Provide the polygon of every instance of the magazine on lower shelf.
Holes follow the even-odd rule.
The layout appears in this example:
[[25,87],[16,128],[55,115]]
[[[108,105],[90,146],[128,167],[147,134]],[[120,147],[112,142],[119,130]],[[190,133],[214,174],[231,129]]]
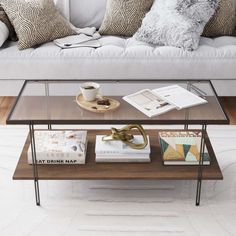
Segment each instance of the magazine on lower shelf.
[[129,95],[123,97],[124,100],[130,104],[149,117],[153,117],[165,113],[174,109],[178,110],[191,107],[198,105],[207,103],[207,101],[201,97],[185,89],[178,85],[169,86],[152,90],[148,89],[145,89]]
[[[87,131],[59,130],[35,130],[35,144],[36,152],[37,164],[85,164],[87,143]],[[28,163],[32,165],[32,157],[31,144],[28,150]]]
[[[165,165],[199,165],[200,156],[200,152],[202,132],[200,131],[160,131],[159,134],[160,143],[163,161]],[[206,146],[206,144],[204,148],[203,159],[203,165],[210,165],[210,157]]]

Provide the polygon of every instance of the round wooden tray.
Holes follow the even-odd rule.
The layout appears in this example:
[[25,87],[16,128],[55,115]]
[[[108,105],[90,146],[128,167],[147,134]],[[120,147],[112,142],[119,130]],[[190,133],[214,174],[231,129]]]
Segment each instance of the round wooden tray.
[[108,98],[110,102],[110,106],[103,105],[99,105],[97,104],[97,100],[91,102],[85,101],[82,95],[83,94],[80,94],[76,96],[76,101],[79,106],[84,109],[92,112],[99,113],[104,113],[110,111],[112,111],[116,109],[120,106],[120,102],[114,99]]

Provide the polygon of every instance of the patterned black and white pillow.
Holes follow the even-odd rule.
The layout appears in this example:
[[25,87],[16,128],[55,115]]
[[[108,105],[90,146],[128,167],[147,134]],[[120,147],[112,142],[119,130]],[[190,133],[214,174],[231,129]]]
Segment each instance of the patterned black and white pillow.
[[109,35],[113,35],[124,36],[129,37],[133,35],[141,25],[143,19],[145,15],[150,9],[153,3],[153,0],[107,0],[106,9],[105,15],[101,26],[99,30],[99,34]]
[[208,37],[212,37],[229,36],[233,35],[235,27],[235,22],[236,18],[235,15],[235,11],[234,0],[220,0],[219,5],[215,13],[206,25],[203,32],[202,36]]
[[0,3],[7,14],[17,34],[19,40],[18,43],[18,49],[24,49],[29,48],[43,43],[51,41],[55,39],[65,37],[71,35],[76,34],[71,28],[69,22],[60,14],[55,5],[53,0],[0,0]]

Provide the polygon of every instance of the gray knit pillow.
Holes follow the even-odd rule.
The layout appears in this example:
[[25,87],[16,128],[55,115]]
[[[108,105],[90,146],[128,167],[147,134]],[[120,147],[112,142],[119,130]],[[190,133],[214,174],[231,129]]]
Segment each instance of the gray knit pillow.
[[69,24],[60,14],[56,8],[53,0],[0,0],[0,3],[7,14],[11,22],[14,27],[18,37],[18,49],[24,49],[29,48],[55,39],[60,38],[71,35],[75,33],[71,28]]
[[143,19],[145,15],[150,9],[153,3],[153,0],[107,0],[106,10],[104,18],[101,26],[99,30],[99,33],[108,35],[131,36],[136,32],[141,25]]
[[179,47],[188,50],[194,50],[198,48],[200,37],[206,24],[214,13],[218,5],[218,0],[175,0],[177,1],[169,0],[155,0],[152,8],[143,20],[142,25],[134,36],[138,40],[158,45],[163,45]]

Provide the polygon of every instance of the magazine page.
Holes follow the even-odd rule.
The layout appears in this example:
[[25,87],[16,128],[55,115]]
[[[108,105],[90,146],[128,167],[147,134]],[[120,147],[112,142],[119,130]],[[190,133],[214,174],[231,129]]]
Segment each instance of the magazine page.
[[206,100],[187,90],[178,85],[171,85],[173,86],[169,86],[161,88],[160,88],[153,90],[154,93],[161,98],[167,102],[175,106],[179,109],[187,108],[190,107],[206,103],[208,102]]
[[143,113],[149,117],[151,117],[165,113],[176,108],[175,106],[168,103],[163,100],[156,94],[151,90],[147,89],[145,89],[136,93],[123,97],[123,99]]

